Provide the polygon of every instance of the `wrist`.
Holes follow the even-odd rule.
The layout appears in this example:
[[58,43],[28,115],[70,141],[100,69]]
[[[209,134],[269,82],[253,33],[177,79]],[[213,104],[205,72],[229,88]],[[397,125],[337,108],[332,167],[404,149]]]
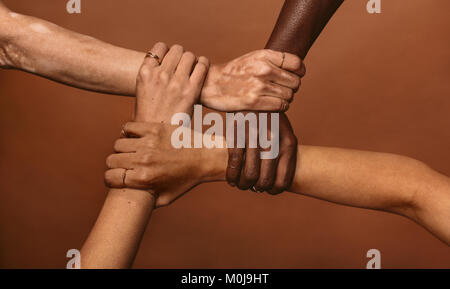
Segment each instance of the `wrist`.
[[201,149],[200,158],[198,165],[201,177],[200,179],[200,183],[210,182],[225,181],[227,162],[228,158],[228,154],[227,149],[223,148],[212,148],[210,149],[206,148]]
[[0,67],[5,69],[16,68],[20,69],[22,68],[20,64],[25,61],[25,57],[22,54],[17,44],[21,29],[20,24],[18,20],[21,16],[12,12],[2,11],[0,17],[2,18],[0,22]]
[[217,95],[220,95],[219,87],[217,84],[219,78],[221,74],[221,65],[211,65],[209,69],[208,74],[206,78],[201,92],[200,99],[200,103],[205,106],[208,107],[212,107],[214,102]]

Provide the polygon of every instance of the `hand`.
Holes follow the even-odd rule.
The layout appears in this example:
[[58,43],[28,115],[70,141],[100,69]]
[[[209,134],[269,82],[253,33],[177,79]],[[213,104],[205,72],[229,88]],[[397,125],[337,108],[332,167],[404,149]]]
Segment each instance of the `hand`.
[[274,159],[260,160],[260,149],[241,149],[237,148],[233,149],[229,149],[229,158],[226,176],[229,184],[243,190],[247,190],[254,187],[256,191],[261,192],[265,191],[273,195],[279,194],[288,189],[291,184],[295,174],[297,155],[297,139],[293,132],[290,122],[285,114],[281,112],[280,117],[279,133],[280,141],[280,149],[278,157]]
[[153,58],[147,56],[138,74],[137,81],[136,95],[137,99],[136,106],[136,121],[146,122],[150,121],[155,122],[170,123],[171,118],[176,113],[181,112],[192,114],[193,105],[198,102],[200,92],[209,68],[209,62],[207,58],[201,57],[197,60],[195,55],[191,52],[184,52],[183,46],[175,45],[168,51],[167,45],[163,43],[157,43],[152,51],[162,59],[161,65]]
[[[155,128],[146,130],[151,137],[143,139],[144,143],[157,143],[159,148],[163,149],[163,144],[171,146],[170,139],[165,139],[160,126],[168,125],[173,115],[180,112],[191,114],[193,106],[197,101],[208,70],[208,60],[201,56],[195,65],[196,58],[191,52],[185,52],[181,46],[175,45],[167,53],[167,46],[159,42],[151,51],[162,59],[161,66],[155,58],[146,57],[137,78],[137,93],[136,120],[148,122]],[[113,187],[121,186],[128,187],[130,180],[141,180],[146,179],[151,174],[147,171],[142,172],[141,168],[153,163],[148,156],[150,150],[144,150],[145,146],[141,142],[137,145],[131,145],[121,148],[121,143],[131,143],[137,140],[123,139],[116,143],[117,154],[108,157],[107,165],[110,170],[106,172],[105,177],[106,183]],[[150,188],[143,187],[141,182],[141,188],[150,190],[157,195],[156,206],[163,206],[174,200],[167,194],[172,193],[163,187],[155,185]],[[172,152],[171,156],[178,155]],[[139,137],[144,135],[135,134]],[[197,162],[193,159],[192,163]]]
[[[107,159],[108,170],[105,175],[105,181],[110,188],[123,188],[123,187],[146,190],[151,190],[157,193],[156,207],[166,206],[200,183],[209,180],[214,180],[216,174],[211,168],[217,160],[217,155],[213,158],[207,158],[213,151],[206,149],[175,149],[171,143],[171,134],[175,128],[169,124],[152,123],[127,123],[124,127],[125,134],[136,138],[122,138],[116,141],[114,147],[116,154],[110,155]],[[190,128],[185,128],[187,135],[193,132]],[[123,168],[128,170],[125,178],[123,178]],[[226,160],[226,150],[221,150],[224,155],[222,159]]]
[[294,94],[298,89],[301,83],[301,78],[305,73],[305,66],[299,57],[289,53],[283,53],[270,50],[261,50],[249,53],[226,64],[213,66],[210,69],[201,94],[201,103],[206,106],[215,110],[231,112],[234,111],[285,111],[289,108],[289,104],[292,100]]

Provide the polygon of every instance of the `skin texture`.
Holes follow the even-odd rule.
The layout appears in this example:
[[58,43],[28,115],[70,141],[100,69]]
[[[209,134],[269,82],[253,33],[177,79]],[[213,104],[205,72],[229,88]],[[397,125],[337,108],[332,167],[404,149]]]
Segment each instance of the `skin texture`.
[[[46,21],[32,17],[11,13],[0,1],[0,67],[18,69],[45,77],[55,81],[79,88],[105,93],[134,96],[136,92],[136,78],[145,53],[135,51],[114,46],[91,37],[72,32]],[[282,60],[282,54],[278,52],[265,50],[252,52],[228,63],[212,66],[208,74],[199,102],[213,109],[223,111],[258,110],[267,111],[285,111],[300,83],[299,76],[278,67]],[[288,55],[294,61],[299,62],[298,56]]]
[[[271,194],[279,194],[286,190],[290,185],[295,172],[298,141],[292,130],[289,120],[285,114],[280,114],[280,153],[278,158],[271,160],[259,160],[260,149],[241,149],[235,148],[229,150],[229,162],[227,172],[227,180],[230,185],[236,186],[243,191],[253,187],[260,192],[266,191]],[[289,52],[304,59],[314,42],[337,9],[342,4],[343,0],[286,0],[272,34],[266,46],[267,49]],[[303,69],[301,76],[305,75]]]
[[[209,63],[205,57],[200,57],[197,62],[195,55],[190,52],[185,52],[181,46],[175,45],[168,51],[167,45],[159,43],[152,48],[152,53],[164,56],[161,67],[154,58],[146,57],[137,77],[137,94],[136,121],[148,122],[150,127],[156,128],[167,125],[174,113],[192,113],[192,107],[198,100],[202,86],[207,74]],[[81,251],[82,268],[127,268],[131,267],[139,246],[141,239],[154,207],[164,205],[168,197],[166,191],[148,187],[144,190],[123,189],[110,191],[95,225]],[[112,170],[106,174],[106,178],[112,177],[117,178],[123,183],[145,180],[141,187],[149,184],[148,180],[153,179],[149,171],[135,167],[125,170],[126,167]],[[147,164],[150,160],[151,150],[146,150],[145,156],[134,159],[140,164]],[[117,162],[115,157],[109,157],[107,163],[110,167]],[[153,143],[154,138],[150,141],[161,150],[165,150],[161,143]],[[157,135],[161,135],[163,130],[151,130]],[[120,157],[129,157],[129,154],[121,154]],[[120,148],[122,144],[116,144],[116,148]],[[190,189],[188,184],[185,188]]]
[[[450,245],[450,179],[430,168],[421,162],[407,157],[392,154],[313,146],[298,146],[296,171],[288,191],[343,205],[385,211],[404,216],[411,219],[424,227],[444,242]],[[143,157],[150,148],[152,152],[151,156],[159,155],[147,164],[138,164],[139,169],[151,172],[152,179],[129,179],[125,186],[133,188],[141,188],[144,183],[150,188],[157,188],[164,184],[164,190],[173,192],[172,200],[185,193],[186,185],[183,180],[189,179],[189,187],[205,182],[225,180],[227,157],[227,150],[218,148],[211,149],[177,150],[169,145],[161,147],[161,143],[170,142],[170,138],[161,133],[155,134],[148,123],[131,123],[126,126],[126,133],[140,138],[130,138],[126,145],[119,150],[128,154],[117,154],[116,164],[129,167],[136,167],[133,154]],[[114,180],[113,175],[106,174],[108,184],[119,184],[120,180]],[[202,159],[202,162],[195,162],[196,168],[192,168],[192,158]],[[173,130],[167,126],[160,125],[160,130]],[[176,154],[177,162],[171,160],[171,154]],[[176,175],[167,173],[177,171]],[[155,139],[151,143],[148,139]]]

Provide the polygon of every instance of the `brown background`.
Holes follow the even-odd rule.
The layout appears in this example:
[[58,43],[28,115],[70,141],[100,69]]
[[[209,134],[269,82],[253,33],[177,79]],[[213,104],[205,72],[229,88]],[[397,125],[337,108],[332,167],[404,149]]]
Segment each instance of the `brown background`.
[[[450,176],[450,65],[449,0],[383,0],[383,14],[370,16],[365,10],[366,0],[346,2],[320,37],[307,59],[308,74],[289,114],[296,132],[303,143],[390,152],[411,156],[426,162],[436,169]],[[123,123],[131,117],[133,98],[95,94],[67,87],[17,71],[0,71],[0,267],[29,268],[65,267],[67,249],[81,247],[101,207],[107,191],[103,183],[104,162]],[[382,252],[382,267],[387,268],[450,267],[450,249],[410,220],[385,213],[345,207],[301,196],[286,194],[276,197],[235,190],[224,184],[210,184],[199,187],[172,205],[154,213],[135,264],[139,268],[308,268],[361,268],[365,266],[367,249],[376,248]],[[39,1],[4,1],[15,11],[46,19],[68,28],[122,46],[145,51],[156,41],[182,44],[188,49],[209,56],[213,62],[222,62],[263,46],[271,31],[283,1],[248,0],[244,1],[176,0],[83,1],[82,15],[68,15],[65,10],[66,1],[43,0]]]

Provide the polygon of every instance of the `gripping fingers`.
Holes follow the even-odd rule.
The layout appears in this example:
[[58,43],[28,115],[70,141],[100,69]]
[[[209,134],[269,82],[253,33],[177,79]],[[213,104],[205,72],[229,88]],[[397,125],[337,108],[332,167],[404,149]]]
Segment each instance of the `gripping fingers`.
[[119,168],[115,169],[110,169],[105,172],[105,183],[108,187],[113,188],[129,188],[136,189],[151,190],[151,185],[152,175],[142,170],[134,170],[128,169]]
[[122,138],[117,140],[116,141],[114,144],[114,151],[117,153],[132,153],[137,151],[139,141],[138,139],[126,138]]
[[283,99],[277,97],[269,96],[260,96],[256,101],[256,103],[252,106],[252,110],[264,111],[277,112],[284,112],[288,110],[289,108],[289,102]]
[[201,56],[198,60],[197,64],[196,64],[191,76],[191,82],[195,85],[202,85],[205,80],[208,73],[209,67],[209,60],[205,57]]
[[261,167],[260,176],[255,186],[255,189],[259,192],[263,192],[265,191],[270,193],[271,189],[272,189],[275,181],[277,165],[278,163],[278,159],[273,159],[269,160],[267,159],[261,161]]
[[119,169],[111,169],[106,171],[104,177],[106,186],[110,187],[111,188],[124,188],[125,186],[124,179],[126,170],[122,168],[117,168]]
[[194,65],[196,61],[196,56],[191,52],[184,52],[178,65],[177,69],[175,73],[176,75],[185,79],[189,78],[194,67]]
[[281,98],[289,102],[291,102],[294,94],[292,89],[282,86],[272,83],[268,83],[270,84],[267,84],[264,90],[264,95],[267,95]]
[[119,154],[113,154],[107,157],[106,162],[107,167],[110,169],[115,169],[119,168],[128,169],[132,169],[134,165],[134,161],[136,157],[136,154],[132,153],[121,153]]
[[295,174],[297,157],[297,147],[293,147],[293,148],[286,152],[281,155],[279,161],[276,175],[276,179],[273,187],[269,193],[273,195],[279,194],[287,190],[291,185]]
[[280,68],[294,73],[301,77],[305,75],[306,70],[302,60],[297,56],[293,54],[285,52],[281,52],[270,50],[265,50],[265,58],[270,62],[276,66]]
[[161,67],[162,70],[165,71],[170,74],[173,74],[177,68],[178,65],[183,55],[184,50],[182,46],[178,45],[173,45],[175,46],[172,46],[162,62]]
[[123,132],[125,137],[144,137],[147,135],[151,134],[155,131],[149,123],[141,122],[128,122],[130,123],[126,123],[123,127]]
[[241,172],[241,170],[243,163],[244,153],[244,149],[238,148],[231,148],[227,151],[229,152],[228,167],[227,165],[226,176],[227,181],[231,186],[235,186],[238,184]]
[[242,190],[247,190],[251,188],[255,185],[258,180],[259,176],[260,164],[261,160],[260,159],[260,153],[259,149],[253,148],[247,148],[245,156],[245,163],[239,181],[238,188]]
[[144,65],[147,65],[152,67],[156,67],[160,65],[160,63],[159,62],[163,60],[165,56],[169,49],[167,45],[168,44],[166,44],[162,42],[157,42],[150,51],[151,53],[155,55],[159,58],[159,61],[156,59],[148,56],[145,57],[144,61]]
[[293,91],[297,91],[299,88],[301,84],[301,79],[298,75],[288,71],[282,69],[274,66],[271,75],[269,76],[269,80],[279,85],[292,89]]

